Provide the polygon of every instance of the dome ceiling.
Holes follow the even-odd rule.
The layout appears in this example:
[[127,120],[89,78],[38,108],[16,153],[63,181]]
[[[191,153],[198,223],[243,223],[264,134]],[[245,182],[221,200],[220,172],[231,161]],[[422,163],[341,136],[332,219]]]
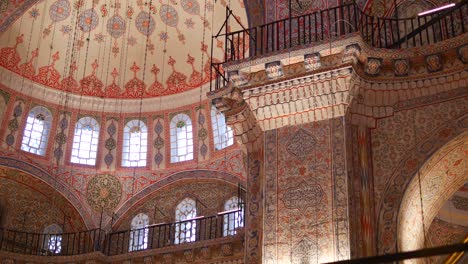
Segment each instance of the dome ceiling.
[[[111,98],[147,98],[174,94],[197,88],[209,82],[211,39],[212,33],[218,31],[225,19],[225,1],[201,0],[99,0],[90,1],[77,0],[41,1],[24,12],[0,37],[0,66],[14,73],[43,86],[81,95]],[[247,25],[246,11],[241,1],[231,1],[231,8],[243,23]],[[224,43],[216,43],[214,50],[214,57],[220,59],[223,54]],[[16,88],[28,95],[27,89]]]

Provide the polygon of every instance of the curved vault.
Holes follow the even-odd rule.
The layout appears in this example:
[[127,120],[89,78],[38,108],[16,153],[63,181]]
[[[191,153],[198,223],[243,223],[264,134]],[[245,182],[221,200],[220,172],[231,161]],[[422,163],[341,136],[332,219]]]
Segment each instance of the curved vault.
[[[37,85],[83,95],[110,98],[143,98],[175,94],[197,88],[210,81],[210,55],[211,35],[219,30],[225,18],[225,1],[202,0],[160,1],[108,0],[92,1],[48,0],[38,2],[30,7],[0,35],[0,66],[14,75],[18,75],[32,81]],[[231,9],[247,27],[247,15],[242,1],[231,1]],[[224,43],[215,43],[214,52],[215,59],[221,59],[224,53]],[[231,30],[237,30],[235,23],[231,23]],[[28,93],[29,88],[23,88],[22,92]]]
[[74,232],[88,230],[81,215],[71,203],[60,193],[54,187],[27,173],[12,168],[0,167],[0,202],[3,206],[6,212],[6,216],[3,222],[3,227],[15,230],[21,229],[21,231],[30,232],[43,232],[44,227],[54,224],[64,225],[66,232]]
[[400,206],[398,217],[398,239],[399,251],[409,251],[423,248],[428,246],[426,240],[426,246],[423,230],[424,226],[426,235],[429,228],[434,219],[440,211],[445,202],[468,181],[468,159],[466,155],[468,151],[468,130],[448,143],[430,157],[416,175],[414,175],[406,190]]

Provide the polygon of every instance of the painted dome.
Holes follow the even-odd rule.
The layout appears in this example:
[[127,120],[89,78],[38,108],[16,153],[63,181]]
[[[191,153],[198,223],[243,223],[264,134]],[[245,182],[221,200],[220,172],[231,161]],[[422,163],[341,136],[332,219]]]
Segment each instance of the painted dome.
[[[0,36],[0,64],[3,84],[28,95],[33,86],[50,88],[78,95],[111,98],[147,98],[171,95],[199,88],[209,83],[210,77],[211,35],[219,30],[225,18],[225,1],[202,0],[144,0],[98,0],[92,1],[49,0],[39,1],[30,6],[7,27]],[[231,8],[243,23],[247,25],[246,12],[242,1],[231,1]],[[223,55],[224,43],[215,43],[214,58],[221,59]],[[21,79],[22,85],[13,85],[11,78]]]

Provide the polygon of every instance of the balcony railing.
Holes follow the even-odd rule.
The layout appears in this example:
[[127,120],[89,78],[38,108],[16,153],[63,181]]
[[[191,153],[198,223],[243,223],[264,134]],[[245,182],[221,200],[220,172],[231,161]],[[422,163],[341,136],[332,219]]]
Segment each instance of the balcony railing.
[[236,235],[237,229],[244,226],[243,210],[233,210],[220,213],[214,216],[201,217],[173,223],[168,223],[152,225],[139,229],[113,232],[106,234],[102,229],[95,229],[87,231],[74,233],[50,234],[30,233],[4,229],[0,229],[0,250],[3,251],[27,255],[50,256],[69,256],[90,253],[99,251],[107,255],[117,255],[137,251],[161,248],[175,245],[219,238]]
[[96,229],[74,233],[50,234],[31,233],[4,229],[0,229],[0,250],[10,252],[28,255],[50,256],[57,255],[63,256],[85,254],[100,250],[105,234],[102,230]]
[[458,36],[466,32],[465,24],[468,17],[468,0],[462,0],[453,7],[421,16],[409,18],[382,18],[369,15],[362,11],[358,5],[354,3],[345,4],[338,6],[299,16],[283,19],[262,25],[237,31],[228,32],[229,18],[234,17],[231,10],[226,10],[226,21],[217,35],[213,36],[213,42],[219,40],[225,43],[224,61],[211,62],[215,81],[210,90],[214,90],[224,87],[229,81],[221,65],[227,62],[233,62],[266,55],[340,38],[351,33],[359,32],[364,41],[376,48],[396,49],[422,46],[435,43]]
[[116,255],[136,251],[159,248],[186,243],[208,240],[219,238],[226,236],[231,236],[236,234],[236,229],[244,226],[243,214],[241,210],[233,210],[235,211],[224,212],[215,216],[203,217],[199,217],[173,223],[165,223],[148,226],[144,228],[111,233],[108,237],[105,251],[107,255]]

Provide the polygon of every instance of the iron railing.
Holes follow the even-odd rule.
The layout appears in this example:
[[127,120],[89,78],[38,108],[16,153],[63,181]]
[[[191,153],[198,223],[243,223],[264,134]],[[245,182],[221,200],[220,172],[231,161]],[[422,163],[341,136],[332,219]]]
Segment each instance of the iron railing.
[[230,17],[235,17],[230,10],[226,10],[226,21],[217,35],[213,36],[213,43],[219,40],[224,42],[224,59],[220,61],[212,61],[212,91],[226,86],[230,78],[224,71],[222,65],[227,62],[233,62],[253,58],[304,46],[340,38],[350,33],[359,32],[365,42],[376,48],[398,49],[422,46],[432,44],[461,35],[466,32],[465,25],[468,15],[468,0],[462,0],[453,7],[426,15],[409,18],[382,18],[369,15],[362,11],[358,5],[354,3],[345,4],[311,13],[284,19],[262,25],[230,32],[227,27]]
[[243,209],[239,209],[220,213],[214,216],[201,217],[173,223],[156,224],[139,229],[113,232],[108,234],[100,229],[96,229],[74,233],[50,234],[31,233],[4,229],[0,229],[0,251],[10,252],[27,255],[50,256],[69,256],[90,253],[99,251],[107,255],[116,255],[136,251],[160,248],[175,245],[218,238],[235,235],[238,228],[243,227],[244,225]]
[[105,253],[108,255],[116,255],[131,252],[150,249],[154,249],[181,244],[214,239],[226,236],[231,236],[236,234],[236,229],[240,227],[244,226],[243,210],[234,210],[207,217],[199,217],[173,223],[165,223],[148,226],[144,228],[139,229],[116,232],[109,234],[106,244]]
[[10,252],[28,255],[51,256],[64,256],[84,254],[100,250],[105,234],[102,230],[96,229],[74,233],[50,234],[31,233],[19,231],[3,229],[0,229],[0,250]]

